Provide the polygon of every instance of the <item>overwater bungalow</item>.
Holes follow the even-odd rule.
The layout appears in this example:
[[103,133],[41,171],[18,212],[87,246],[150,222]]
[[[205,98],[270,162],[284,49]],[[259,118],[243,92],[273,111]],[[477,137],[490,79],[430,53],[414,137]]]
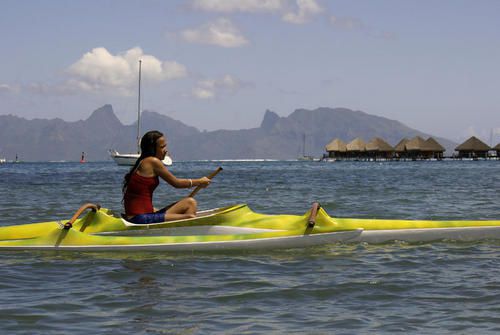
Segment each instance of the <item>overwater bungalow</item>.
[[458,151],[458,158],[471,158],[475,159],[480,158],[487,158],[488,152],[491,148],[486,144],[474,136],[473,136],[455,148],[455,151]]
[[428,151],[429,153],[428,147],[426,142],[423,138],[419,136],[415,136],[415,137],[411,139],[405,143],[405,149],[406,155],[407,157],[412,159],[413,160],[419,159],[428,158]]
[[328,158],[342,158],[346,156],[347,147],[346,146],[345,142],[337,138],[335,138],[325,146],[325,150],[326,150],[328,154],[327,153]]
[[496,154],[498,160],[500,157],[500,143],[499,143],[492,149],[496,151]]
[[346,145],[347,152],[347,157],[355,159],[360,159],[365,157],[366,155],[366,144],[362,139],[358,137],[353,140]]
[[397,159],[402,158],[406,158],[406,150],[405,146],[409,139],[405,138],[404,138],[399,142],[398,142],[394,148],[395,148],[395,158]]
[[427,156],[430,158],[434,158],[439,160],[443,159],[445,148],[433,138],[429,137],[426,141],[425,140],[426,144]]
[[366,151],[368,158],[375,160],[380,159],[392,159],[394,152],[394,148],[385,141],[378,137],[376,137],[366,144]]

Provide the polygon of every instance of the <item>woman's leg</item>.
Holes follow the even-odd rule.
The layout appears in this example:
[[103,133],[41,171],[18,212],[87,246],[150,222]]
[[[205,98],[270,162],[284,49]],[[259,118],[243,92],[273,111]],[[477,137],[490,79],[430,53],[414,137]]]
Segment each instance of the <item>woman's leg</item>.
[[193,197],[188,197],[182,199],[168,209],[165,213],[165,221],[173,220],[189,218],[194,218],[196,215],[197,206],[197,202]]

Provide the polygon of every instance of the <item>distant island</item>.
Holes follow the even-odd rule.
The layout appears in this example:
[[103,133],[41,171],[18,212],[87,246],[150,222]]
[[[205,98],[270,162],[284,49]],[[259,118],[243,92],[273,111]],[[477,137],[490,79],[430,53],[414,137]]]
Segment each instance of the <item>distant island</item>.
[[[431,135],[406,126],[398,121],[344,108],[330,108],[323,107],[312,110],[298,109],[285,118],[269,110],[265,111],[260,127],[250,129],[203,131],[156,112],[143,111],[142,126],[143,131],[154,129],[164,132],[169,137],[169,148],[175,160],[238,159],[295,159],[304,154],[320,158],[325,152],[325,147],[334,137],[347,141],[359,137],[367,141],[375,137],[381,137],[393,146],[405,137],[410,138],[416,136],[427,137],[432,136],[451,153],[457,144],[449,140]],[[84,151],[86,161],[98,161],[109,160],[108,149],[126,152],[135,150],[135,132],[136,124],[124,125],[116,116],[111,105],[105,105],[95,111],[85,120],[70,122],[59,119],[37,119],[29,120],[11,115],[0,115],[0,156],[10,160],[17,156],[23,161],[51,161],[56,160],[79,161]]]

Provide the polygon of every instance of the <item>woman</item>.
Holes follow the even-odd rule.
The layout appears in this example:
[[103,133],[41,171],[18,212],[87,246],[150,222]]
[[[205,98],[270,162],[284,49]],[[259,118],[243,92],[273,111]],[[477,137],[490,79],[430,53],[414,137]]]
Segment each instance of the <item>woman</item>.
[[166,139],[160,131],[149,131],[143,135],[140,145],[141,147],[141,154],[132,168],[125,176],[123,188],[125,213],[127,220],[139,224],[145,224],[162,222],[172,220],[191,218],[195,217],[197,208],[197,203],[195,199],[191,197],[182,199],[170,207],[157,211],[153,208],[152,198],[154,190],[158,186],[160,177],[171,185],[177,188],[190,188],[194,186],[200,186],[207,187],[210,183],[210,179],[206,177],[195,179],[180,179],[176,177],[163,165],[162,161],[168,152]]

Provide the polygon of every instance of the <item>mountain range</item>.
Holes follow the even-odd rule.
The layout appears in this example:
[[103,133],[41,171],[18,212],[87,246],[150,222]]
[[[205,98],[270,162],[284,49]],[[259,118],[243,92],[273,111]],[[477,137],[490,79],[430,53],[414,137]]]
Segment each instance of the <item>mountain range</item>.
[[[158,130],[167,135],[170,150],[174,160],[239,159],[294,159],[303,154],[321,157],[325,151],[324,147],[334,138],[340,138],[347,143],[358,136],[368,141],[375,137],[381,137],[393,146],[404,137],[410,138],[418,135],[424,137],[432,136],[406,126],[398,121],[344,108],[322,108],[312,110],[298,109],[285,118],[267,109],[260,127],[250,129],[203,131],[156,112],[144,111],[141,120],[143,132],[152,129]],[[116,116],[111,105],[105,105],[92,113],[88,119],[74,122],[68,122],[61,119],[37,119],[29,120],[11,115],[0,115],[0,156],[12,160],[17,155],[22,161],[52,161],[59,160],[76,161],[80,159],[81,152],[85,152],[87,160],[94,161],[109,160],[108,149],[115,149],[121,152],[135,152],[136,123],[125,126]],[[450,153],[457,144],[439,137],[435,137]]]

